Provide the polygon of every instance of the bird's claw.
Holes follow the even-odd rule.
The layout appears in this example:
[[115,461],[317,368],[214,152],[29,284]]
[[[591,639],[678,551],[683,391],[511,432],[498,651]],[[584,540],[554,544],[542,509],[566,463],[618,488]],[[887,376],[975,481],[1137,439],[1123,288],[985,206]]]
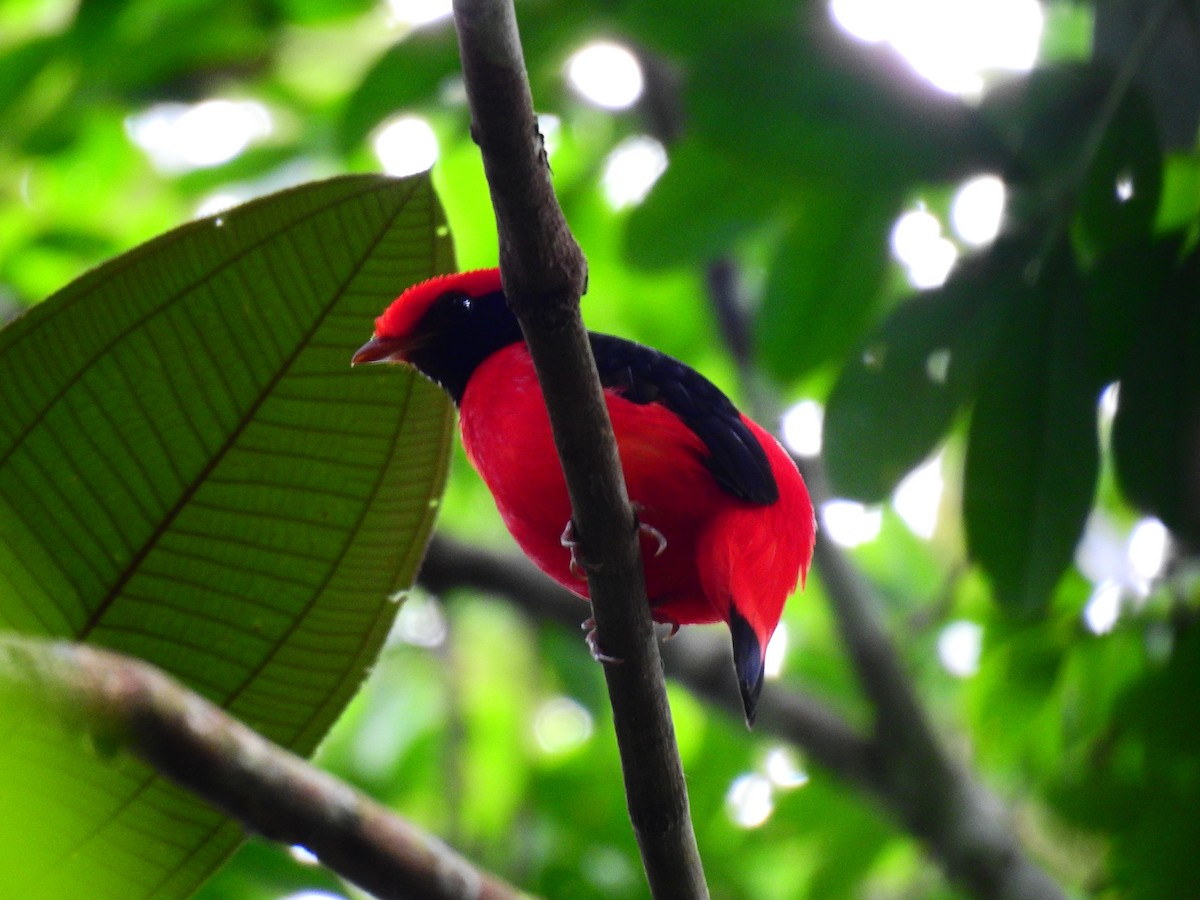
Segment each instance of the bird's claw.
[[645,523],[639,522],[638,527],[639,532],[647,535],[655,540],[657,544],[653,556],[658,557],[666,550],[668,543],[666,538],[661,531]]
[[[637,529],[639,533],[644,534],[653,539],[656,543],[656,548],[653,554],[654,558],[660,556],[667,548],[668,542],[664,534],[656,528],[641,521],[637,519]],[[635,514],[639,518],[643,508],[640,503],[635,501],[631,504]]]
[[662,639],[662,643],[665,643],[675,637],[678,633],[681,627],[678,622],[670,622],[670,631]]
[[590,617],[581,624],[581,629],[586,630],[585,641],[594,660],[603,664],[612,665],[622,665],[625,659],[607,654],[600,648],[595,617]]
[[570,557],[569,572],[580,581],[587,581],[589,571],[594,571],[599,568],[599,564],[592,564],[582,560],[579,550],[580,544],[575,538],[575,528],[573,519],[569,519],[560,537],[560,545],[570,551]]

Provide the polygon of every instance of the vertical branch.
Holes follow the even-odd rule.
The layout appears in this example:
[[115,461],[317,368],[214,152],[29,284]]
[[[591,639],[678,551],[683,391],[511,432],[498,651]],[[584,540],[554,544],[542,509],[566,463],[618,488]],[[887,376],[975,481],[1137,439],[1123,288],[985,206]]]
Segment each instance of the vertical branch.
[[590,346],[579,312],[579,298],[586,286],[586,265],[554,195],[544,149],[535,118],[511,0],[455,0],[454,9],[474,138],[480,147],[497,221],[502,275],[507,296],[521,324],[543,390],[572,505],[575,532],[591,565],[589,587],[600,645],[623,663],[605,666],[630,815],[651,889],[656,896],[707,897],[707,889],[690,819],[689,804],[662,675],[662,667],[645,592],[635,518],[626,493],[615,442]]

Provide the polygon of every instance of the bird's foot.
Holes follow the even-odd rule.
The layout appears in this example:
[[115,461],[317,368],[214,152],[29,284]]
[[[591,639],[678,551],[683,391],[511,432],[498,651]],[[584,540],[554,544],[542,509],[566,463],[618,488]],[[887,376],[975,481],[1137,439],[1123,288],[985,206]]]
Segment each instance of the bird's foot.
[[607,654],[600,648],[595,617],[590,617],[581,624],[581,629],[586,630],[585,641],[593,658],[598,662],[609,665],[621,665],[625,659]]
[[580,544],[575,537],[575,528],[573,519],[569,519],[560,537],[560,545],[570,551],[570,559],[569,570],[574,577],[582,581],[587,581],[589,571],[594,571],[599,568],[599,564],[590,563],[583,559],[580,549]]
[[674,638],[678,633],[681,627],[678,622],[669,622],[670,630],[662,639],[662,644]]
[[[668,542],[665,536],[662,532],[650,525],[641,521],[640,518],[636,518],[638,532],[654,539],[657,545],[653,554],[654,558],[660,556],[667,548]],[[632,507],[636,517],[640,517],[642,510],[642,505],[634,501]]]

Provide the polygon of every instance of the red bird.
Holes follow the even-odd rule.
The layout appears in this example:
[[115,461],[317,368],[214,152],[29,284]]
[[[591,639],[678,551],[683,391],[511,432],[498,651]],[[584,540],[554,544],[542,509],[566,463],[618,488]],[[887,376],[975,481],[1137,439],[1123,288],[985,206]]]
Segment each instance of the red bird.
[[[792,460],[766,431],[739,412],[717,387],[688,366],[651,348],[609,335],[590,333],[589,337],[612,421],[628,491],[641,520],[646,586],[654,620],[674,626],[725,621],[731,630],[736,670],[748,724],[752,725],[763,679],[765,650],[781,616],[785,600],[806,573],[812,553],[816,521],[806,487]],[[577,595],[588,597],[563,526],[570,522],[571,509],[544,402],[519,324],[507,305],[497,268],[438,277],[407,289],[376,321],[374,337],[353,356],[353,364],[384,361],[409,364],[445,389],[460,410],[460,426],[466,453],[493,495],[504,522],[521,548],[544,572]]]

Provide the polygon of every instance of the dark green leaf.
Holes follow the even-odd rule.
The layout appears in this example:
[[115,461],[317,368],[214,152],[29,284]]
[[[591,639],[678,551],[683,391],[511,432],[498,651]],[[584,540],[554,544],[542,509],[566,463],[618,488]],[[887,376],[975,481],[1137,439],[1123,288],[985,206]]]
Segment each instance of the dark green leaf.
[[782,199],[781,192],[792,186],[773,183],[750,172],[740,172],[733,178],[732,162],[694,139],[672,150],[670,165],[644,202],[631,212],[625,235],[625,253],[633,264],[652,269],[670,266],[702,264],[729,253],[739,238],[769,222]]
[[1043,609],[1071,558],[1091,505],[1098,469],[1096,418],[1097,387],[1086,351],[1081,284],[1070,253],[1060,249],[1038,276],[1032,290],[1015,298],[1008,328],[980,385],[970,425],[964,480],[964,516],[970,554],[989,575],[997,599],[1016,613],[1036,613]]
[[1003,83],[987,94],[980,107],[981,114],[1009,149],[1013,161],[1008,175],[1024,183],[1032,184],[1048,194],[1042,198],[1044,204],[1055,206],[1061,201],[1060,193],[1078,171],[1081,151],[1099,112],[1109,82],[1108,70],[1076,64],[1065,64],[1032,71],[1026,76]]
[[1126,365],[1131,348],[1146,318],[1155,315],[1165,283],[1176,269],[1181,247],[1181,236],[1173,234],[1154,240],[1139,240],[1110,247],[1086,274],[1084,280],[1087,309],[1088,338],[1093,354],[1098,381],[1109,382],[1119,378]]
[[1089,828],[1103,830],[1109,847],[1113,896],[1150,900],[1167,897],[1188,897],[1200,894],[1200,873],[1192,858],[1200,833],[1200,820],[1195,813],[1200,800],[1200,733],[1191,704],[1200,689],[1200,633],[1193,627],[1172,632],[1173,646],[1166,664],[1142,669],[1137,647],[1127,647],[1119,666],[1135,670],[1116,701],[1103,722],[1103,728],[1082,749],[1079,766],[1063,767],[1051,794],[1061,814]]
[[767,171],[850,183],[860,188],[903,187],[922,181],[958,177],[1000,165],[998,141],[981,128],[977,115],[958,99],[943,94],[922,78],[889,46],[873,47],[847,42],[837,33],[826,12],[813,7],[809,21],[789,9],[766,18],[721,16],[708,45],[698,53],[703,62],[688,74],[689,128],[719,149]]
[[778,379],[789,380],[827,363],[843,361],[877,311],[887,269],[887,234],[900,203],[899,197],[883,190],[860,196],[850,195],[830,185],[812,185],[797,196],[800,220],[781,244],[771,268],[757,325],[757,339],[763,363]]
[[1117,474],[1124,492],[1134,504],[1156,516],[1192,545],[1200,541],[1200,389],[1200,315],[1197,304],[1197,287],[1200,283],[1200,252],[1193,251],[1168,283],[1157,306],[1148,310],[1121,380],[1118,410],[1113,428],[1113,448]]
[[829,397],[824,423],[824,456],[837,495],[873,502],[882,501],[906,473],[928,455],[949,428],[958,409],[973,396],[978,377],[1004,327],[1006,310],[1024,288],[1022,273],[1024,253],[1003,242],[984,254],[963,262],[943,287],[916,295],[895,310],[850,359]]
[[[0,628],[93,641],[161,665],[274,740],[303,753],[311,751],[357,687],[386,633],[396,607],[387,596],[410,582],[428,535],[445,468],[451,413],[440,392],[408,371],[350,371],[349,355],[371,332],[373,318],[404,286],[453,265],[442,216],[427,178],[397,180],[364,175],[313,184],[180,228],[89,273],[0,332]],[[25,896],[69,897],[86,884],[92,897],[174,897],[187,895],[238,843],[238,828],[130,758],[101,759],[46,722],[7,720],[0,709],[0,772],[25,771],[24,787],[40,798],[41,818],[28,824],[30,852],[21,869]]]
[[1101,249],[1119,245],[1149,235],[1157,213],[1163,185],[1163,162],[1153,110],[1143,94],[1134,90],[1127,93],[1108,126],[1085,179],[1079,200],[1078,219],[1083,233],[1090,246]]

